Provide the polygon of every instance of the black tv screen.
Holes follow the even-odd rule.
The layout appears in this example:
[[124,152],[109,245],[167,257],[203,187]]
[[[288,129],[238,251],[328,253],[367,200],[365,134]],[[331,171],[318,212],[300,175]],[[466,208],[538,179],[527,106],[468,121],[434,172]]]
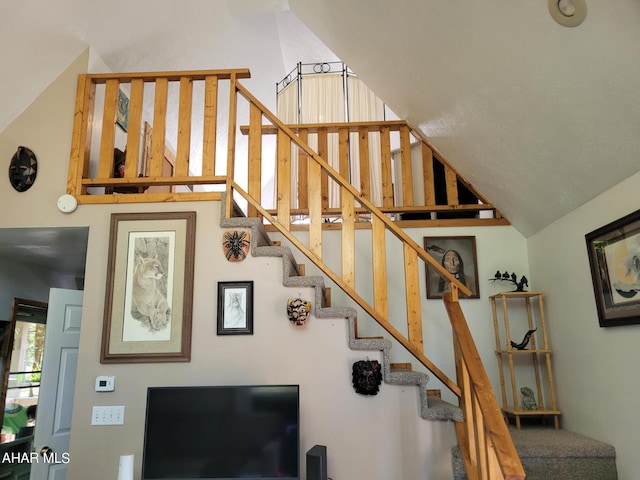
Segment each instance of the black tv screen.
[[173,479],[256,479],[299,480],[299,385],[268,385],[257,386],[148,387],[142,470],[142,480]]

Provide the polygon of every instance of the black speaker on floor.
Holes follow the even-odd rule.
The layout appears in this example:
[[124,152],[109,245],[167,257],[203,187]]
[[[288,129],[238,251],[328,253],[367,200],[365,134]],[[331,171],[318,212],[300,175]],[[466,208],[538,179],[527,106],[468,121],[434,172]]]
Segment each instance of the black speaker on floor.
[[320,445],[314,445],[306,454],[306,480],[327,480],[327,469],[326,446]]

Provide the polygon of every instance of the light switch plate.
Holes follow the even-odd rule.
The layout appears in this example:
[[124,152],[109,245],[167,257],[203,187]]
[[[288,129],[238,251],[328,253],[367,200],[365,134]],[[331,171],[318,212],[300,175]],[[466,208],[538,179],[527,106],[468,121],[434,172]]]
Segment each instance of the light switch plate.
[[125,406],[93,406],[91,425],[124,425],[124,416]]

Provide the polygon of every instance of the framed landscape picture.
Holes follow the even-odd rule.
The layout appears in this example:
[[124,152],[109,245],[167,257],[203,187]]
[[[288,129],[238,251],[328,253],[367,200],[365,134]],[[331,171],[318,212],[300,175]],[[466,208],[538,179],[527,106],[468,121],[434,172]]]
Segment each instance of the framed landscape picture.
[[640,209],[605,226],[599,228],[585,235],[593,285],[600,327],[627,325],[640,323]]
[[[462,283],[472,291],[472,296],[461,295],[460,298],[480,298],[479,289],[476,250],[476,241],[474,236],[440,236],[436,237],[424,237],[424,249]],[[427,299],[441,299],[444,292],[450,291],[450,284],[436,270],[427,264],[426,269]]]
[[170,212],[170,213],[112,214],[111,221],[101,356],[101,363],[167,362],[190,361],[191,331],[196,212]]

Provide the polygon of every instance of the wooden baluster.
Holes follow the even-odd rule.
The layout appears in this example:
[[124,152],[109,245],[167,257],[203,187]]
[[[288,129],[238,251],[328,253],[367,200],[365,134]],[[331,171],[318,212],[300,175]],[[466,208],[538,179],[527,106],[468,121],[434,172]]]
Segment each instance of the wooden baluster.
[[447,205],[459,205],[458,192],[458,188],[457,175],[455,171],[447,164],[445,164],[445,180],[447,196]]
[[[298,157],[297,155],[298,167],[298,186],[297,190],[298,198],[298,208],[303,209],[308,208],[308,182],[309,174],[308,170],[309,160],[305,152],[300,148],[297,149]],[[304,143],[308,144],[308,129],[300,129],[298,132],[298,136]]]
[[164,154],[166,143],[166,120],[168,93],[168,78],[157,78],[155,84],[154,112],[153,121],[153,130],[149,176],[154,177],[162,177]]
[[473,466],[477,468],[478,462],[477,433],[475,428],[473,402],[470,378],[466,363],[460,352],[460,347],[458,341],[454,338],[454,344],[458,378],[458,384],[460,387],[462,394],[460,401],[460,405],[463,411],[465,435],[468,445],[468,452],[470,457],[470,461]]
[[457,302],[458,302],[459,298],[459,290],[458,286],[454,284],[450,284],[451,290],[451,297],[452,301]]
[[[478,458],[478,469],[480,473],[480,478],[489,480],[493,480],[493,478],[489,477],[488,458],[487,438],[486,438],[484,418],[478,402],[474,394],[472,395],[473,405],[473,420],[475,424],[475,428],[477,440]],[[473,384],[471,384],[471,388],[473,388]]]
[[425,205],[436,205],[435,192],[435,183],[433,167],[433,151],[426,143],[422,142],[422,158],[423,178]]
[[143,79],[132,79],[131,84],[127,138],[125,169],[125,178],[138,177],[138,159],[140,148],[142,121],[144,86]]
[[115,122],[119,90],[119,79],[108,79],[106,83],[104,104],[102,132],[100,147],[100,153],[98,169],[98,178],[113,178],[113,164],[115,133]]
[[419,287],[418,256],[416,251],[407,244],[403,242],[404,248],[405,276],[406,304],[408,335],[409,341],[423,352],[422,322]]
[[387,289],[386,242],[385,235],[386,229],[383,221],[376,216],[372,217],[372,239],[373,265],[372,269],[373,280],[374,308],[378,312],[388,321],[388,294]]
[[[326,128],[322,128],[318,130],[318,155],[324,160],[328,163],[330,163],[328,157],[328,133]],[[322,208],[325,209],[329,207],[328,177],[327,171],[321,170],[321,188]]]
[[342,227],[341,231],[342,249],[342,267],[341,276],[344,282],[355,291],[355,203],[353,195],[347,191],[344,187],[341,187],[341,195]]
[[369,149],[369,139],[368,130],[365,126],[358,129],[358,141],[360,172],[360,186],[359,190],[362,197],[368,200],[371,200],[370,172]]
[[349,148],[349,133],[348,128],[341,127],[338,131],[339,145],[339,173],[347,183],[350,183],[350,179]]
[[311,158],[309,161],[309,175],[308,179],[309,183],[308,195],[309,207],[309,248],[318,258],[322,258],[322,210],[323,204],[322,173],[320,165]]
[[395,206],[394,205],[393,182],[392,177],[391,152],[390,131],[389,127],[382,127],[380,132],[381,150],[381,159],[382,163],[381,167],[382,185],[383,207],[387,208]]
[[95,95],[95,84],[89,76],[85,75],[79,75],[77,85],[76,104],[75,102],[73,132],[71,150],[69,174],[67,182],[67,192],[72,195],[85,194],[87,189],[82,187],[82,179],[88,176],[89,169],[90,149],[90,143],[92,129]]
[[[248,194],[257,200],[260,205],[261,201],[261,181],[262,159],[262,113],[258,107],[251,103],[250,106],[250,118],[248,148],[248,160],[249,164],[248,171]],[[257,210],[253,205],[248,205],[248,217],[258,217]],[[290,146],[290,142],[285,140],[285,144]],[[279,136],[278,142],[282,141]]]
[[403,125],[400,129],[400,149],[401,157],[402,177],[401,181],[402,189],[402,206],[414,206],[414,199],[412,177],[411,147],[410,138],[410,130],[407,125]]
[[233,183],[235,179],[234,173],[235,163],[236,123],[237,119],[237,75],[233,73],[230,77],[229,96],[229,116],[227,144],[227,164],[226,199],[227,205],[225,206],[227,215],[230,217],[232,216],[233,201]]
[[277,145],[277,221],[289,230],[290,226],[291,196],[290,197],[291,171],[290,159],[291,151],[291,142],[288,136],[282,130],[278,130]]
[[215,175],[216,139],[217,135],[217,108],[218,80],[217,76],[208,76],[205,78],[204,105],[203,138],[203,148],[202,175],[207,176],[211,176]]
[[180,84],[179,105],[178,128],[178,134],[176,156],[176,164],[174,172],[174,176],[183,176],[185,177],[189,175],[189,163],[191,135],[192,100],[193,84],[190,77],[180,77]]
[[230,78],[229,109],[229,115],[228,132],[227,167],[228,175],[233,182],[235,180],[234,176],[236,140],[237,106],[237,77],[234,73]]

